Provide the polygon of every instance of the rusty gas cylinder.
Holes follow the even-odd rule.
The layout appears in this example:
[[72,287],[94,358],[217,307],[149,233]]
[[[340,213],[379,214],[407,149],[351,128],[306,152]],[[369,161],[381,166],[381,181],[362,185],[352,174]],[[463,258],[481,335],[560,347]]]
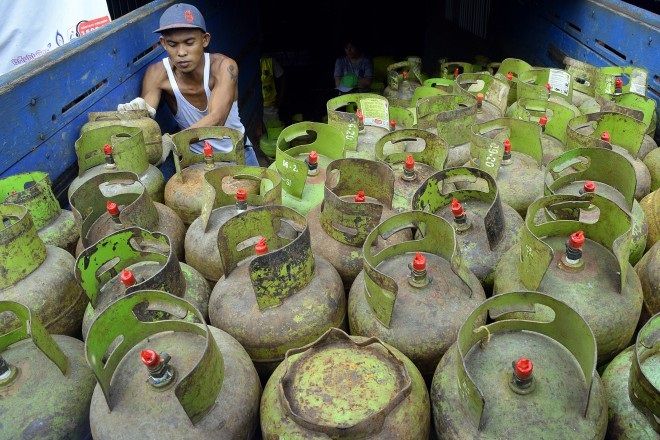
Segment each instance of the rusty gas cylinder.
[[412,362],[398,350],[376,339],[349,335],[338,329],[334,328],[329,330],[316,341],[302,348],[288,350],[285,359],[274,372],[265,387],[261,403],[261,426],[263,439],[383,439],[424,440],[429,438],[430,424],[429,399],[425,384],[419,372]]
[[73,253],[79,237],[79,233],[73,215],[69,210],[61,209],[58,201],[52,192],[50,180],[47,173],[39,172],[31,172],[10,176],[0,180],[0,202],[20,204],[26,207],[30,213],[35,227],[40,237],[45,244],[59,247]]
[[95,379],[85,360],[83,343],[71,337],[62,335],[50,335],[33,312],[26,306],[14,301],[0,301],[0,313],[12,313],[21,325],[10,332],[0,332],[0,411],[3,421],[0,425],[0,437],[4,439],[60,439],[83,440],[90,438],[89,407],[95,383]]
[[573,92],[571,102],[575,106],[580,107],[584,104],[590,105],[594,101],[596,78],[598,70],[595,66],[569,57],[562,54],[563,62],[566,70],[571,76]]
[[643,162],[645,164],[649,171],[651,179],[651,185],[650,190],[655,191],[660,188],[660,148],[655,147],[657,148],[653,149],[644,157]]
[[[256,206],[273,205],[281,205],[281,178],[276,171],[259,167],[230,165],[215,169],[206,173],[204,177],[206,182],[201,196],[204,200],[201,215],[191,224],[186,233],[184,246],[187,264],[199,271],[206,279],[214,283],[218,281],[223,275],[223,268],[217,241],[218,232],[221,226],[230,218],[246,210]],[[251,192],[244,188],[238,188],[234,194],[229,193],[224,187],[223,182],[228,178],[238,178],[237,182],[251,181],[250,188],[257,188],[258,192]]]
[[495,178],[503,202],[512,207],[523,217],[528,207],[537,198],[543,194],[543,154],[541,140],[541,127],[534,122],[508,118],[501,118],[482,124],[476,124],[472,126],[471,159],[465,166],[475,167],[487,172]]
[[277,140],[276,160],[269,168],[278,172],[282,178],[282,204],[295,210],[304,215],[308,213],[310,209],[322,202],[325,178],[325,167],[333,160],[343,158],[345,141],[343,132],[339,129],[330,125],[314,122],[301,122],[286,127],[281,133]]
[[[90,329],[86,343],[87,360],[98,381],[90,406],[90,420],[92,435],[95,440],[110,440],[140,438],[145,440],[169,438],[176,439],[256,439],[258,434],[258,416],[261,388],[258,377],[247,353],[233,337],[216,328],[207,326],[198,310],[185,300],[161,291],[141,290],[119,299],[107,307],[96,319]],[[132,312],[136,310],[154,310],[162,318],[155,322],[144,322]],[[181,319],[185,316],[193,316],[194,322]]]
[[[50,333],[74,336],[79,334],[83,314],[87,301],[82,290],[75,280],[73,273],[74,258],[66,251],[60,248],[44,244],[38,235],[30,214],[24,206],[12,204],[0,204],[0,268],[0,299],[19,302],[30,308]],[[7,314],[0,316],[0,333],[8,331],[17,323]]]
[[449,147],[446,165],[448,167],[462,166],[470,159],[470,128],[475,122],[478,111],[477,98],[465,93],[457,93],[425,97],[418,100],[416,104],[417,128],[431,132],[446,142]]
[[[579,147],[567,151],[550,162],[546,168],[545,185],[545,195],[564,194],[578,195],[590,192],[595,192],[615,202],[632,217],[630,263],[634,266],[643,254],[646,246],[648,230],[648,225],[641,207],[634,197],[636,180],[633,166],[621,155],[613,151],[605,149]],[[593,206],[589,209],[581,212],[581,218],[586,222],[590,217],[595,221],[598,217],[598,210]],[[552,217],[552,213],[546,210],[546,215]]]
[[[110,234],[84,250],[77,259],[75,269],[76,278],[85,291],[89,301],[83,320],[82,334],[85,339],[94,319],[111,303],[121,297],[138,290],[161,290],[182,298],[194,305],[204,317],[208,317],[208,302],[210,294],[210,287],[202,275],[193,268],[179,261],[171,248],[169,238],[161,233],[148,231],[134,226]],[[145,315],[140,317],[145,320],[147,316],[153,316],[149,312],[141,311]]]
[[173,249],[179,259],[183,259],[183,248],[185,232],[185,226],[179,217],[168,207],[160,203],[153,202],[143,186],[134,173],[122,172],[100,174],[89,179],[74,192],[69,199],[74,215],[79,226],[81,237],[76,250],[76,255],[102,238],[114,232],[128,227],[135,226],[154,232],[160,232],[168,236]]
[[398,212],[410,211],[413,196],[416,191],[429,176],[444,168],[447,160],[449,148],[445,142],[438,136],[426,131],[418,129],[405,129],[384,135],[376,144],[376,159],[386,163],[394,170],[394,189],[393,208]]
[[656,243],[642,258],[636,265],[635,269],[640,280],[644,297],[642,312],[640,319],[640,323],[644,323],[652,316],[660,312],[660,243]]
[[344,133],[346,153],[348,157],[356,157],[374,160],[374,145],[382,136],[390,132],[389,121],[397,119],[390,117],[387,99],[379,95],[367,93],[356,93],[354,94],[345,94],[328,100],[327,105],[328,124],[340,130]]
[[159,202],[163,201],[164,177],[160,170],[149,163],[145,147],[144,133],[138,128],[119,125],[110,125],[92,129],[82,132],[80,137],[75,143],[76,154],[78,158],[79,175],[71,183],[68,190],[68,198],[86,181],[100,174],[119,171],[135,173],[153,200]]
[[420,68],[418,64],[407,61],[404,61],[392,64],[387,67],[388,84],[383,93],[391,105],[397,106],[405,108],[410,107],[410,105],[415,89],[421,86],[422,80]]
[[567,102],[558,102],[547,100],[525,98],[521,98],[509,107],[506,114],[509,117],[538,123],[541,128],[541,139],[543,154],[543,162],[546,166],[548,162],[566,151],[566,128],[569,122],[572,118],[580,115],[579,109],[573,105]]
[[572,104],[573,84],[571,74],[565,70],[553,68],[547,68],[533,67],[519,74],[517,84],[517,100],[523,98],[545,100],[568,104]]
[[[171,137],[175,145],[174,152],[174,159],[176,172],[168,181],[165,187],[165,204],[173,210],[183,221],[187,225],[191,224],[201,213],[203,202],[199,195],[204,184],[204,173],[216,168],[232,164],[244,165],[245,161],[244,155],[243,136],[239,131],[226,127],[215,126],[183,130]],[[221,151],[217,148],[227,148]]]
[[[328,261],[321,257],[313,255],[310,243],[310,233],[304,217],[292,209],[281,206],[262,206],[245,211],[229,219],[219,230],[218,241],[225,276],[219,280],[212,292],[209,304],[209,315],[211,323],[233,335],[247,349],[261,376],[266,378],[282,360],[288,349],[302,346],[316,339],[329,328],[342,326],[345,317],[346,303],[341,277]],[[248,245],[257,239],[256,245]]]
[[461,74],[468,73],[474,73],[484,71],[484,66],[480,63],[473,63],[461,61],[449,61],[443,58],[439,60],[439,72],[442,78],[453,80],[456,80]]
[[571,148],[580,147],[594,147],[610,149],[624,156],[632,164],[635,169],[637,184],[635,198],[639,200],[650,192],[651,179],[649,170],[638,156],[646,128],[642,122],[630,116],[614,112],[597,112],[573,118],[569,123],[567,130],[567,147]]
[[648,224],[648,233],[646,245],[647,250],[660,240],[660,188],[647,195],[640,201],[640,205],[644,213],[645,218]]
[[[398,349],[414,362],[424,377],[430,379],[437,364],[446,350],[455,340],[455,334],[469,312],[485,299],[484,291],[478,280],[462,262],[453,228],[447,221],[435,215],[419,211],[398,214],[384,221],[368,235],[363,245],[364,269],[356,278],[349,293],[348,317],[352,334],[378,338]],[[411,224],[416,239],[389,246],[379,252],[374,252],[373,246],[378,235],[386,236]]]
[[477,113],[475,119],[475,123],[483,123],[504,116],[507,108],[507,100],[510,87],[507,81],[484,72],[478,73],[463,73],[458,76],[455,81],[459,88],[465,92],[475,97],[477,101]]
[[160,127],[156,121],[150,117],[147,110],[131,110],[127,111],[116,111],[90,112],[88,115],[88,122],[81,127],[81,134],[96,128],[114,125],[119,125],[127,127],[134,127],[138,128],[142,131],[144,139],[144,145],[148,160],[153,165],[159,165],[163,160],[163,153],[162,136]]
[[[461,167],[447,169],[430,176],[413,196],[413,209],[426,211],[442,217],[452,225],[456,233],[456,239],[459,244],[461,255],[465,264],[484,286],[487,292],[492,288],[494,270],[502,255],[518,241],[518,234],[523,222],[521,216],[512,208],[501,201],[495,181],[487,172],[474,168]],[[473,183],[478,182],[477,188],[470,190],[452,190],[453,184],[464,182]]]
[[[607,404],[602,382],[596,370],[597,358],[594,336],[585,320],[566,304],[547,295],[535,292],[511,292],[488,299],[471,312],[458,331],[457,341],[447,352],[437,367],[430,391],[436,437],[459,440],[498,439],[526,440],[531,438],[543,440],[566,439],[585,440],[604,439],[607,423]],[[497,309],[526,310],[534,307],[548,309],[552,314],[542,319],[524,320],[509,316],[506,320],[483,325],[487,315]]]
[[642,327],[637,336],[635,344],[618,355],[608,366],[603,375],[603,383],[607,397],[609,409],[609,422],[607,438],[612,440],[627,439],[654,439],[660,436],[660,314],[656,314]]
[[509,91],[507,101],[508,106],[512,105],[518,98],[517,88],[519,80],[519,76],[523,73],[533,68],[532,66],[523,60],[512,58],[505,58],[500,64],[494,76],[506,81],[509,85]]
[[[527,289],[540,291],[565,302],[579,313],[586,320],[593,331],[598,345],[598,359],[600,364],[605,363],[628,345],[635,329],[641,312],[643,295],[639,279],[629,262],[629,255],[631,220],[629,214],[614,202],[595,193],[586,193],[581,196],[565,195],[556,195],[540,198],[530,206],[521,232],[520,243],[504,254],[495,271],[494,294]],[[592,204],[599,210],[598,220],[580,221],[582,210],[591,209]],[[538,212],[545,209],[552,212],[554,219],[540,223],[536,220]],[[531,314],[518,315],[536,319],[548,317],[547,309],[537,309]]]
[[[358,273],[362,270],[362,246],[368,233],[382,221],[394,215],[392,200],[394,192],[394,174],[386,164],[364,159],[353,158],[336,160],[330,163],[326,170],[325,194],[323,203],[310,211],[307,218],[312,240],[311,244],[313,253],[324,258],[332,264],[342,278],[344,288],[347,292]],[[390,244],[411,238],[408,233],[402,231],[382,241]]]

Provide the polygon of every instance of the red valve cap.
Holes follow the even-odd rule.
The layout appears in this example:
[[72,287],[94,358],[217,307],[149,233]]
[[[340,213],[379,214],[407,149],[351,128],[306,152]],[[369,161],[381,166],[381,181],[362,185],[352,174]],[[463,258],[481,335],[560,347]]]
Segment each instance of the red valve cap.
[[107,211],[111,216],[115,216],[119,215],[119,210],[118,206],[115,202],[108,200],[106,203],[106,207]]
[[268,248],[267,241],[265,237],[261,237],[258,241],[255,246],[255,254],[258,255],[262,255],[268,252]]
[[623,82],[621,78],[620,77],[616,77],[615,82],[615,87],[618,89],[622,88],[623,84]]
[[120,273],[120,280],[126,287],[130,287],[137,283],[134,275],[132,271],[125,269]]
[[542,115],[539,119],[539,124],[543,127],[545,127],[547,125],[548,119],[546,115]]
[[358,190],[354,198],[354,201],[358,203],[366,202],[365,201],[365,192],[362,190]]
[[551,91],[552,87],[550,83],[546,83],[545,86],[545,87],[549,94]]
[[318,156],[317,152],[313,150],[313,151],[310,152],[308,156],[308,164],[312,165],[316,165],[318,162]]
[[510,153],[511,151],[511,143],[509,139],[505,139],[503,142],[504,150],[505,153]]
[[213,155],[213,149],[211,145],[208,141],[206,141],[204,142],[203,153],[205,157],[212,157]]
[[484,98],[484,94],[482,93],[477,93],[476,98],[478,103],[481,104],[483,102]]
[[574,249],[581,249],[584,244],[585,240],[585,236],[584,232],[580,230],[570,235],[569,240],[569,246]]
[[609,142],[610,142],[611,137],[608,131],[604,131],[601,135],[600,137],[602,141]]
[[592,193],[590,192],[595,192],[596,188],[596,186],[595,182],[591,181],[586,181],[584,184],[584,191],[587,192]]
[[389,122],[389,124],[391,128],[395,128],[396,126],[396,121],[393,119],[392,118]]
[[247,191],[243,188],[239,188],[236,193],[235,196],[236,201],[242,202],[246,200],[247,196]]
[[113,149],[111,145],[109,144],[105,144],[103,148],[104,154],[107,155],[111,155],[113,151]]
[[464,210],[461,203],[455,198],[453,198],[451,202],[451,210],[454,217],[460,217],[464,214]]
[[153,368],[157,366],[161,361],[160,355],[153,350],[149,349],[141,350],[140,357],[143,364],[149,368]]
[[513,74],[512,72],[508,72],[506,75],[507,80],[511,81],[513,78]]
[[407,155],[405,163],[405,166],[406,170],[410,171],[414,170],[415,165],[415,161],[412,155]]
[[515,362],[514,367],[514,373],[518,379],[524,380],[528,379],[532,376],[533,370],[533,365],[532,360],[522,357]]
[[422,253],[418,252],[414,256],[412,264],[414,270],[420,272],[420,271],[424,271],[426,268],[426,258]]

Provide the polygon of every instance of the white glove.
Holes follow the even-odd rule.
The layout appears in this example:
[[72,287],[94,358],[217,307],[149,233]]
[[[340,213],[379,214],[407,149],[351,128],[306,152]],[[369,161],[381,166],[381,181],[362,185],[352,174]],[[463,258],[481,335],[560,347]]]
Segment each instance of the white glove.
[[164,163],[171,151],[176,148],[175,144],[170,134],[166,133],[162,135],[162,146],[163,152],[160,161],[157,165]]
[[157,110],[150,106],[143,98],[138,97],[127,103],[117,105],[117,111],[122,112],[122,111],[139,110],[146,110],[151,118],[154,118]]

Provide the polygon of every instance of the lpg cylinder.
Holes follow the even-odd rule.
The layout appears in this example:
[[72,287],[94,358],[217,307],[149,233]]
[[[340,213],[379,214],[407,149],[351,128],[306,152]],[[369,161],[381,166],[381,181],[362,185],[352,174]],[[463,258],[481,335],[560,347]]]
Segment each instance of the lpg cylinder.
[[315,122],[301,122],[285,127],[277,141],[276,160],[269,168],[278,172],[282,179],[282,203],[304,215],[312,208],[322,202],[325,177],[325,168],[332,160],[344,158],[344,135],[341,130],[327,124]]
[[630,65],[625,66],[615,66],[599,67],[597,71],[595,86],[595,94],[603,96],[629,92],[645,96],[648,82],[648,72],[646,68]]
[[115,125],[119,125],[127,127],[135,127],[142,130],[144,138],[144,144],[149,163],[153,165],[158,165],[163,162],[163,155],[162,136],[160,127],[156,121],[150,117],[147,110],[130,110],[126,111],[116,111],[90,112],[88,115],[88,122],[81,127],[81,134],[87,131],[100,127]]
[[437,89],[443,94],[451,94],[455,92],[456,84],[452,76],[452,79],[447,79],[438,77],[436,78],[430,78],[424,81],[422,85],[424,87],[432,87]]
[[523,72],[518,76],[517,89],[517,99],[525,98],[545,100],[563,103],[572,103],[573,85],[571,74],[564,70],[553,68],[540,68],[534,67]]
[[31,172],[10,176],[0,180],[0,202],[19,204],[25,206],[31,215],[35,227],[40,237],[45,244],[62,248],[73,254],[79,237],[78,229],[71,211],[61,209],[58,201],[52,192],[50,180],[47,173],[41,172]]
[[[24,206],[12,204],[0,204],[0,218],[2,222],[0,228],[0,299],[19,302],[30,308],[50,333],[62,334],[74,336],[79,335],[82,318],[87,301],[83,291],[75,280],[73,272],[74,258],[67,252],[60,248],[44,244],[38,235],[30,214]],[[15,326],[15,321],[6,315],[0,315],[0,332],[7,332]]]
[[635,170],[637,183],[635,198],[639,200],[650,192],[651,179],[649,171],[646,166],[638,156],[644,137],[646,128],[642,122],[630,116],[614,112],[599,112],[576,117],[570,120],[567,129],[567,148],[584,147],[598,147],[612,150],[622,155],[631,162]]
[[643,162],[647,167],[649,171],[651,179],[651,191],[655,191],[660,188],[660,148],[654,148],[644,157]]
[[126,172],[100,174],[91,178],[78,188],[68,199],[77,222],[80,226],[80,240],[78,244],[76,254],[78,255],[86,248],[110,234],[127,227],[136,226],[152,232],[160,232],[167,235],[174,251],[179,259],[183,258],[185,227],[180,218],[168,207],[160,203],[152,201],[144,186],[137,178],[135,174]]
[[451,94],[431,96],[417,100],[416,108],[417,121],[416,128],[428,131],[436,135],[442,139],[449,145],[449,149],[446,166],[450,167],[461,166],[470,159],[470,127],[474,124],[477,113],[477,100],[473,96],[463,93],[459,94]]
[[[201,215],[191,224],[186,233],[184,245],[185,249],[186,262],[198,271],[208,280],[215,283],[223,276],[223,269],[217,239],[219,229],[228,219],[248,209],[257,206],[281,204],[281,179],[277,171],[258,167],[233,165],[229,165],[209,171],[205,174],[205,185],[202,192],[203,204]],[[250,192],[244,188],[238,188],[235,194],[229,194],[223,187],[223,181],[229,176],[239,182],[253,181],[258,192]]]
[[485,171],[495,178],[503,202],[516,210],[521,216],[525,215],[528,206],[537,198],[543,194],[543,181],[544,169],[542,164],[543,156],[540,125],[534,122],[508,118],[499,118],[486,123],[473,125],[471,136],[471,160],[465,165],[475,167]]
[[[386,164],[365,159],[351,158],[337,160],[330,163],[326,170],[325,194],[323,202],[308,213],[307,220],[311,236],[315,238],[311,242],[313,254],[324,258],[332,264],[342,278],[344,289],[348,291],[358,273],[362,270],[362,246],[368,233],[382,221],[394,215],[392,204],[394,192],[394,174]],[[395,243],[411,237],[403,232],[384,239],[385,243]]]
[[[607,404],[602,382],[596,371],[597,351],[593,333],[583,318],[566,304],[547,295],[535,292],[511,292],[488,299],[472,311],[460,328],[456,342],[443,357],[435,372],[430,392],[435,430],[438,438],[462,440],[481,439],[530,439],[549,440],[562,439],[591,440],[604,439],[607,425]],[[533,316],[533,321],[512,318],[483,325],[484,319],[496,309],[527,310],[542,307],[552,312],[551,316]]]
[[143,184],[154,201],[162,202],[165,182],[162,172],[149,163],[145,149],[143,132],[139,128],[116,125],[110,125],[96,128],[83,132],[75,144],[76,153],[78,160],[79,174],[71,183],[68,190],[68,198],[86,181],[99,174],[118,171],[135,173]]
[[409,60],[396,63],[387,66],[388,86],[384,89],[383,94],[387,99],[391,105],[405,108],[410,107],[410,103],[412,99],[415,89],[420,86],[423,80],[421,76],[420,66],[416,63],[411,63]]
[[463,73],[458,76],[455,81],[459,88],[465,92],[475,97],[477,101],[477,113],[475,119],[476,123],[486,122],[504,116],[507,108],[507,101],[510,87],[507,81],[498,77],[494,77],[490,74],[486,72],[480,73]]
[[650,317],[660,312],[660,244],[656,243],[642,258],[635,267],[636,272],[640,279],[643,292],[644,298],[640,323],[646,322]]
[[429,398],[424,381],[414,364],[398,350],[377,339],[351,336],[336,328],[332,328],[309,346],[287,351],[285,359],[274,372],[265,387],[261,403],[261,431],[264,439],[383,439],[424,440],[429,438],[430,424]]
[[[145,290],[132,293],[112,303],[99,315],[91,326],[85,346],[87,360],[98,382],[92,397],[90,412],[91,433],[95,440],[125,440],[139,438],[145,440],[160,440],[167,438],[186,440],[213,439],[257,439],[259,405],[261,390],[259,379],[247,353],[233,337],[216,328],[207,326],[198,310],[185,300],[160,291]],[[133,313],[134,309],[156,310],[162,318],[155,322],[144,322]],[[182,316],[194,316],[196,323],[181,320]]]
[[[627,212],[612,201],[595,193],[586,193],[581,196],[565,195],[546,196],[537,200],[529,207],[524,226],[521,230],[520,243],[505,253],[495,271],[494,294],[523,290],[537,290],[565,302],[579,313],[587,322],[593,331],[598,345],[598,364],[603,364],[627,346],[635,330],[641,311],[643,295],[639,279],[629,262],[631,220]],[[582,221],[581,211],[591,209],[593,204],[598,209],[599,215],[596,221],[592,216]],[[537,223],[537,214],[544,209],[551,211],[555,219]],[[534,314],[538,317],[548,317],[547,309],[535,309]],[[530,318],[530,313],[521,315]]]
[[464,73],[474,73],[479,72],[484,70],[482,64],[473,64],[468,62],[456,61],[448,61],[445,59],[439,59],[439,71],[441,77],[446,79],[455,80],[460,75]]
[[328,124],[342,131],[345,138],[346,156],[368,159],[374,160],[374,145],[381,137],[396,127],[396,121],[393,128],[389,125],[390,117],[387,99],[379,95],[362,93],[340,95],[327,101]]
[[507,81],[509,85],[509,90],[507,102],[508,107],[518,100],[517,91],[518,77],[524,72],[529,70],[533,67],[523,60],[512,58],[507,58],[501,62],[496,74],[494,76]]
[[[478,280],[463,263],[460,256],[454,230],[448,222],[435,215],[419,211],[398,214],[385,220],[368,234],[363,246],[364,269],[356,278],[350,290],[348,309],[349,326],[352,334],[377,338],[395,347],[412,360],[425,378],[430,379],[442,355],[453,342],[460,325],[470,312],[485,299],[484,291]],[[416,239],[388,246],[376,253],[373,247],[378,235],[386,236],[409,225],[413,226]]]
[[[264,380],[283,359],[287,350],[300,347],[315,340],[329,328],[343,326],[346,310],[346,301],[341,278],[329,262],[323,258],[312,254],[309,229],[303,216],[292,209],[281,206],[264,206],[245,211],[231,218],[219,229],[218,240],[225,276],[214,286],[209,304],[209,316],[212,324],[232,335],[245,347]],[[256,237],[260,237],[255,245],[250,245]]]
[[[475,168],[459,167],[438,172],[427,179],[414,195],[412,205],[413,209],[426,211],[442,217],[453,226],[463,260],[468,268],[479,280],[488,292],[492,289],[494,270],[503,253],[518,242],[518,234],[523,222],[521,216],[512,208],[501,201],[495,181],[488,173]],[[455,183],[467,183],[476,184],[474,189],[452,190]]]
[[571,101],[574,106],[580,107],[584,104],[589,105],[594,102],[596,78],[598,73],[598,68],[588,63],[566,56],[562,54],[563,64],[565,65],[565,69],[571,76],[573,92]]
[[[549,163],[546,169],[545,182],[545,195],[560,194],[578,195],[595,192],[615,202],[632,217],[630,261],[632,265],[636,264],[643,254],[646,247],[648,225],[641,207],[634,197],[636,182],[635,171],[632,165],[621,155],[613,151],[599,148],[587,148],[579,147],[567,151]],[[586,220],[591,216],[594,220],[598,218],[598,210],[593,206],[589,209],[581,212],[582,218]],[[546,215],[552,216],[551,211],[546,211]]]
[[89,407],[95,383],[95,379],[85,360],[83,343],[71,337],[62,335],[50,335],[36,316],[26,306],[14,301],[0,301],[0,313],[12,313],[21,325],[10,332],[0,332],[0,413],[3,421],[0,425],[0,439],[60,439],[83,440],[90,438]]
[[638,333],[635,344],[618,355],[608,366],[603,375],[603,383],[607,398],[609,409],[609,422],[607,438],[612,440],[625,439],[657,439],[660,434],[660,314],[655,314]]
[[442,138],[424,130],[416,129],[406,129],[390,133],[382,137],[375,145],[376,159],[386,163],[394,170],[394,196],[392,206],[398,212],[410,211],[413,196],[417,190],[429,176],[444,168],[447,160],[449,148]]
[[[189,225],[200,215],[203,203],[199,196],[201,189],[204,184],[204,173],[219,167],[232,163],[241,165],[245,164],[243,140],[243,135],[237,130],[222,126],[194,128],[183,130],[171,137],[174,144],[174,161],[176,172],[168,181],[165,187],[165,204],[173,210],[183,221],[185,225]],[[222,140],[231,144],[231,151],[220,151],[213,148],[208,140]],[[203,150],[203,154],[194,153],[193,147]],[[199,145],[203,143],[203,148]]]
[[647,250],[651,248],[656,242],[660,241],[660,190],[655,190],[640,201],[640,205],[643,211],[648,224],[648,234],[646,246]]
[[[93,320],[111,303],[117,299],[138,290],[161,290],[182,298],[194,305],[204,317],[208,318],[208,302],[211,288],[201,274],[191,267],[179,261],[173,251],[167,236],[157,232],[152,233],[138,227],[131,227],[110,234],[84,250],[76,260],[75,271],[76,278],[85,291],[89,301],[83,320],[82,334],[85,339]],[[143,320],[152,315],[148,312],[144,312]]]
[[547,165],[549,161],[560,155],[567,149],[566,144],[566,129],[570,120],[575,117],[581,114],[578,108],[567,102],[558,102],[547,100],[525,98],[521,98],[510,106],[505,114],[509,117],[537,123],[541,126],[541,139],[543,154],[543,164]]

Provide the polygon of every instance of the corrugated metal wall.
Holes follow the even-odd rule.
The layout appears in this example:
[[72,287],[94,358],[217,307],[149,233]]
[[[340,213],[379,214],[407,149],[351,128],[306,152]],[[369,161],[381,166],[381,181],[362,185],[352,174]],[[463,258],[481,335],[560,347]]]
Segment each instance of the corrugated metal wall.
[[488,31],[488,27],[491,5],[491,0],[447,0],[445,7],[445,19],[455,23],[462,29],[482,38],[486,38]]

